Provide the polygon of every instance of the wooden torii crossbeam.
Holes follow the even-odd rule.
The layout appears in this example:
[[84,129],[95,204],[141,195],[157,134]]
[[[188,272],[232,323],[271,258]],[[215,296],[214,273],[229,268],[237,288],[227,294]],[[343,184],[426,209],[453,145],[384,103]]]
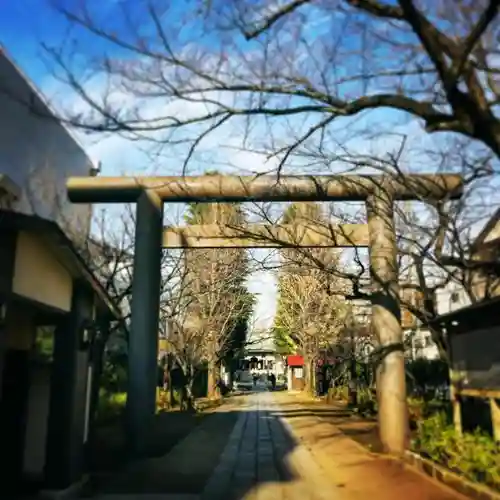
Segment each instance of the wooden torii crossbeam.
[[367,224],[346,224],[342,225],[312,224],[291,224],[283,225],[261,224],[250,224],[245,227],[236,227],[222,226],[214,224],[180,227],[165,227],[163,234],[163,248],[176,249],[181,248],[204,249],[227,248],[280,248],[284,247],[293,248],[315,248],[322,247],[326,248],[341,247],[367,247],[369,243],[369,233]]
[[350,175],[282,176],[278,178],[271,176],[227,176],[221,175],[172,177],[168,176],[156,177],[76,177],[67,179],[67,188],[70,201],[78,203],[132,203],[137,201],[144,192],[152,193],[164,202],[205,202],[294,201],[363,201],[375,193],[387,193],[393,200],[440,199],[449,196],[460,196],[462,188],[462,176],[452,174],[419,174],[394,176],[388,175]]

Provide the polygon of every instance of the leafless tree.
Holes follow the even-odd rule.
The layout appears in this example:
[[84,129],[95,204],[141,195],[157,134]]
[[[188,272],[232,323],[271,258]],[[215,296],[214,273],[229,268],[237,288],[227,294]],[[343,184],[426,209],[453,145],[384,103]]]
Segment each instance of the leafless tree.
[[[441,293],[453,287],[464,290],[472,302],[484,299],[474,292],[476,285],[471,273],[461,271],[460,266],[470,261],[470,255],[478,229],[485,224],[492,211],[492,205],[498,203],[492,176],[486,175],[489,157],[471,155],[470,149],[463,147],[454,152],[447,150],[432,153],[441,165],[452,163],[461,168],[465,179],[465,193],[461,201],[444,200],[438,203],[416,197],[417,203],[396,203],[395,212],[400,274],[401,298],[404,328],[411,328],[417,322],[422,328],[430,330],[442,356],[446,357],[446,340],[434,325],[439,309],[437,301]],[[341,253],[350,257],[349,265],[339,267],[336,260],[325,260],[326,255],[336,255],[332,249],[295,248],[280,250],[282,259],[261,263],[269,269],[282,266],[284,256],[288,266],[303,269],[320,269],[325,273],[324,286],[344,282],[346,295],[370,301],[370,275],[366,249],[355,248]],[[303,209],[308,204],[297,204],[303,208],[299,221],[301,226],[323,235],[333,234],[333,227],[341,223],[366,223],[366,214],[361,207],[346,210],[343,206],[339,210],[336,205],[329,205],[330,212],[322,217]],[[398,156],[384,160],[365,157],[365,163],[375,163],[396,178],[404,178]],[[288,222],[284,219],[272,219],[267,213],[268,206],[255,211],[267,224]],[[303,229],[299,228],[298,233],[281,242],[285,248],[296,238],[300,244],[300,234]],[[449,265],[448,255],[454,255],[455,266]]]
[[[392,4],[382,0],[322,1],[194,2],[186,17],[158,0],[136,7],[121,6],[115,13],[124,22],[117,28],[99,17],[85,1],[74,7],[57,6],[67,19],[101,41],[108,50],[105,56],[88,58],[79,46],[46,47],[57,70],[57,76],[69,84],[82,101],[76,114],[68,110],[67,121],[90,130],[121,133],[131,138],[151,140],[152,147],[182,149],[184,173],[191,159],[199,161],[204,142],[218,132],[230,146],[262,153],[280,173],[285,166],[303,171],[308,168],[336,171],[370,170],[395,175],[432,163],[436,170],[458,170],[473,179],[495,170],[499,153],[498,82],[498,1],[488,0],[457,2],[450,1],[402,0]],[[418,230],[401,231],[400,242],[402,275],[412,274],[414,281],[403,284],[419,288],[424,297],[417,308],[413,299],[406,305],[426,325],[436,314],[433,296],[451,280],[462,282],[468,277],[439,264],[444,250],[466,256],[479,216],[469,203],[477,192],[471,189],[461,205],[444,203],[425,209],[399,208],[400,227],[419,226]],[[396,127],[409,125],[407,119],[416,119],[429,132],[456,132],[458,139],[446,136],[449,147],[441,152],[436,148],[407,155],[406,138],[393,133],[385,154],[366,152],[366,141]],[[72,63],[83,58],[88,63],[83,77]],[[172,18],[184,29],[174,33],[164,28]],[[380,109],[391,109],[397,113],[381,114]],[[374,113],[375,122],[365,113]]]
[[[168,383],[166,388],[172,394],[173,388],[171,378],[172,369],[176,366],[180,368],[184,380],[181,397],[181,408],[190,411],[194,409],[194,400],[193,387],[196,370],[203,363],[204,343],[202,332],[189,321],[189,310],[191,306],[192,296],[189,291],[190,287],[188,283],[189,277],[187,270],[182,264],[177,267],[174,281],[175,285],[170,288],[169,301],[162,301],[160,314],[162,333],[166,340],[167,356],[167,364],[164,368]],[[180,258],[181,264],[185,260],[181,253]]]
[[[116,354],[124,361],[128,355],[128,340],[130,324],[133,281],[135,232],[135,213],[132,206],[128,205],[121,210],[115,211],[101,208],[94,211],[92,230],[85,240],[81,241],[77,248],[91,270],[106,292],[119,308],[122,315],[120,321],[114,321],[107,329],[100,325],[93,346],[94,379],[93,392],[94,409],[97,402],[101,373],[106,362]],[[161,266],[160,311],[163,313],[167,307],[171,310],[176,308],[175,300],[179,271],[181,260],[179,254],[163,252]],[[159,336],[163,333],[165,314],[161,314],[157,332]]]
[[315,368],[321,352],[337,343],[340,335],[344,328],[349,311],[347,304],[337,296],[329,294],[322,285],[324,274],[320,271],[311,271],[303,274],[285,273],[280,277],[279,287],[280,301],[279,328],[286,330],[297,346],[304,359],[306,389],[312,392],[315,386]]
[[248,318],[251,307],[249,294],[244,286],[245,276],[245,271],[239,263],[242,257],[242,251],[237,250],[186,250],[186,268],[190,281],[186,286],[189,296],[189,303],[185,327],[197,331],[201,339],[202,359],[208,363],[208,396],[213,397],[217,395],[217,388],[220,375],[221,363],[231,346],[232,338],[238,323],[242,317]]
[[217,383],[220,377],[221,363],[230,350],[235,348],[239,342],[233,337],[239,321],[247,321],[250,315],[252,306],[251,297],[242,285],[245,277],[233,260],[242,252],[185,249],[181,258],[182,265],[178,267],[174,285],[169,286],[170,300],[164,304],[162,311],[170,330],[166,334],[169,353],[173,356],[184,377],[183,406],[190,411],[194,406],[193,384],[196,370],[205,364],[208,366],[208,397],[218,397]]
[[[184,167],[215,131],[231,132],[227,138],[231,145],[257,150],[277,160],[280,169],[295,155],[309,160],[310,165],[328,167],[351,156],[349,145],[358,139],[360,121],[367,120],[366,113],[386,108],[399,112],[399,125],[407,118],[417,118],[429,133],[453,132],[478,141],[498,157],[500,153],[498,24],[498,1],[408,0],[339,0],[335,1],[287,0],[187,2],[182,11],[160,0],[131,5],[122,2],[113,9],[113,16],[101,17],[90,2],[83,1],[73,6],[54,0],[55,7],[76,27],[97,40],[103,48],[103,57],[84,49],[77,36],[69,36],[64,47],[45,46],[59,78],[71,85],[81,102],[66,118],[69,122],[90,130],[121,133],[132,138],[148,137],[161,147],[184,147]],[[382,113],[377,114],[378,120],[365,127],[366,136],[373,136],[373,124],[383,130]],[[388,120],[390,130],[395,121]],[[169,29],[174,23],[179,29]]]

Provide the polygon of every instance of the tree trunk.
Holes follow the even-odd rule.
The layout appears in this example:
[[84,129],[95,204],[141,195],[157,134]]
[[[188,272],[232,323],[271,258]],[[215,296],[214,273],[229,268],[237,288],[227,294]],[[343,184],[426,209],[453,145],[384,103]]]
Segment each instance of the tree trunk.
[[303,357],[304,363],[303,369],[304,383],[304,389],[306,392],[310,392],[310,386],[311,372],[310,367],[311,369],[311,364],[309,356],[304,355]]
[[193,376],[188,384],[187,383],[186,390],[186,411],[190,412],[194,412],[195,410],[194,399],[193,388],[194,378]]
[[316,358],[313,358],[310,363],[310,393],[314,396],[316,396],[316,367]]
[[172,363],[169,363],[168,367],[168,371],[169,375],[168,374],[169,382],[169,394],[170,406],[173,407],[175,402],[174,387],[172,378],[173,368]]
[[173,400],[172,398],[173,392],[171,380],[171,374],[170,367],[167,360],[167,362],[164,367],[163,378],[163,391],[168,394],[168,407],[171,408],[173,404]]
[[207,392],[207,397],[210,399],[216,399],[220,397],[218,385],[220,374],[220,365],[213,361],[208,361]]
[[195,411],[193,390],[194,380],[194,370],[193,366],[183,370],[184,379],[181,394],[181,407],[182,411],[191,412]]

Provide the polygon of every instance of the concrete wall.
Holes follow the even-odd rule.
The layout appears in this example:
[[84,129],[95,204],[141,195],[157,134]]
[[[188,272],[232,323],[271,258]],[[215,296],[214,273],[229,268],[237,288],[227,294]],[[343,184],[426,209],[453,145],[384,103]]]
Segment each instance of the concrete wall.
[[20,231],[18,235],[16,248],[15,269],[12,288],[15,293],[59,309],[63,311],[69,311],[71,307],[72,288],[73,284],[71,275],[56,259],[55,257],[39,238],[29,233]]
[[[65,189],[65,179],[71,175],[87,176],[92,165],[89,158],[64,126],[56,121],[42,117],[50,116],[50,112],[36,91],[4,53],[0,52],[0,140],[0,172],[8,175],[22,190],[22,199],[14,208],[23,212],[32,213],[58,221],[68,233],[82,236],[89,233],[91,210],[90,206],[70,204],[67,200]],[[37,116],[29,108],[37,110],[41,116]]]
[[438,315],[443,315],[470,305],[471,302],[469,297],[465,290],[455,283],[450,282],[447,286],[439,290],[436,294],[436,307]]
[[422,328],[415,331],[405,331],[404,334],[408,339],[407,344],[406,356],[410,359],[423,359],[430,360],[439,359],[440,356],[438,348],[432,339],[430,331]]

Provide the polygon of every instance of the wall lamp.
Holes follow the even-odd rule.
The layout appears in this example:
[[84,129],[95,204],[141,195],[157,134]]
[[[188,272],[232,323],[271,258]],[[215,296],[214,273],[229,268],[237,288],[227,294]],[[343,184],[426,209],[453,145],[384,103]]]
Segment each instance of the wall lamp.
[[94,322],[91,320],[84,320],[81,325],[80,330],[79,341],[80,349],[84,349],[88,348],[91,343],[95,333],[96,328]]

